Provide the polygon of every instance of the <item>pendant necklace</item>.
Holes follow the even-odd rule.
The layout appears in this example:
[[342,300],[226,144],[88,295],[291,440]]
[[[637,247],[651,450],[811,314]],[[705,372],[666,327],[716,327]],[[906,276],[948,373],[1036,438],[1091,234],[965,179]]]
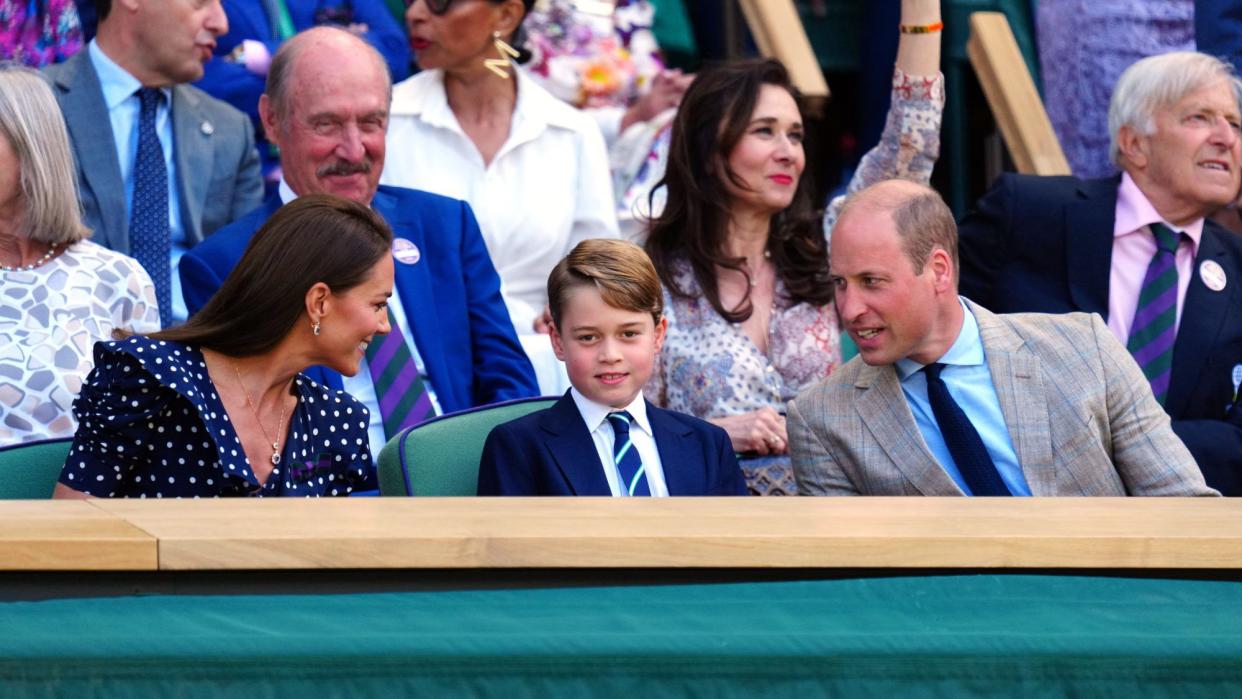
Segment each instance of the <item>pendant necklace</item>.
[[[232,363],[239,385],[243,392],[247,405],[253,414],[265,440],[271,442],[272,453],[270,459],[273,466],[277,466],[281,459],[279,445],[279,441],[271,439],[261,421],[256,407],[250,397],[242,380],[238,369],[236,363]],[[277,428],[277,435],[279,435],[285,419],[286,408],[283,404],[278,422]]]

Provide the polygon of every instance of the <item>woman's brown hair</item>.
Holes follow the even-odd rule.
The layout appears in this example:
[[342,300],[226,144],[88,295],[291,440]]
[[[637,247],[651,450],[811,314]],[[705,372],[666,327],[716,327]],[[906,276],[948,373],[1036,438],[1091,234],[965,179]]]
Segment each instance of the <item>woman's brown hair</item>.
[[[667,168],[663,179],[655,186],[667,188],[667,203],[662,213],[651,221],[646,248],[663,282],[673,295],[688,298],[692,296],[675,281],[676,264],[689,263],[699,287],[714,309],[729,322],[742,322],[751,316],[753,306],[748,292],[736,309],[722,308],[716,276],[718,267],[746,273],[743,259],[727,256],[724,251],[731,197],[725,185],[726,177],[736,187],[746,186],[728,165],[729,155],[744,135],[764,84],[786,89],[802,112],[801,99],[784,66],[776,59],[752,59],[720,63],[700,72],[684,95],[673,124]],[[831,302],[833,289],[828,282],[827,248],[822,228],[822,217],[811,204],[809,176],[803,172],[790,206],[771,219],[768,251],[791,302],[821,306]]]
[[267,352],[288,334],[305,311],[306,291],[321,281],[335,293],[343,293],[363,282],[377,262],[391,250],[392,230],[379,215],[362,205],[329,194],[306,195],[281,207],[254,235],[239,262],[207,304],[183,325],[150,335],[152,339],[171,341],[207,348],[236,358]]

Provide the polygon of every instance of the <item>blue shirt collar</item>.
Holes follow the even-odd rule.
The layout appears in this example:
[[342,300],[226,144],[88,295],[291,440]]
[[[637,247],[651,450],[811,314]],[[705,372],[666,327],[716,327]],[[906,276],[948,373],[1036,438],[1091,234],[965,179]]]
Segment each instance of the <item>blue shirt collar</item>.
[[[109,57],[104,52],[98,45],[97,40],[92,39],[88,45],[88,55],[98,76],[105,104],[109,111],[113,110],[125,100],[133,96],[136,91],[142,87],[141,82]],[[166,87],[161,89],[166,99],[166,105],[171,104],[172,88]]]
[[[975,366],[984,364],[984,354],[977,322],[962,298],[958,298],[963,310],[963,323],[956,340],[946,353],[937,362],[952,365]],[[924,365],[908,358],[897,360],[896,367],[899,379],[903,381],[923,368]]]

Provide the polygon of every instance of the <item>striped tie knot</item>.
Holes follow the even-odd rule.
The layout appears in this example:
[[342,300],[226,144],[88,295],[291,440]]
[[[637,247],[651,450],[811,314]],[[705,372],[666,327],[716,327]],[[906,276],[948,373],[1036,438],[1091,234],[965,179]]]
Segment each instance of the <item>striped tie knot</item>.
[[624,436],[628,439],[632,418],[628,411],[618,411],[607,414],[607,418],[610,422],[614,430],[614,433],[619,437]]
[[1158,250],[1162,252],[1175,254],[1182,235],[1181,232],[1171,230],[1166,226],[1160,223],[1152,223],[1150,228],[1155,240]]

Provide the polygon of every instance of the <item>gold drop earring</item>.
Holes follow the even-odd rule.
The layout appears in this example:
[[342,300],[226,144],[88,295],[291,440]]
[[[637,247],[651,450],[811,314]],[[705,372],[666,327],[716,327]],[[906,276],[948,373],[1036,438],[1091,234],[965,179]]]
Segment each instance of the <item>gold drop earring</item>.
[[509,69],[511,65],[511,59],[517,58],[521,53],[503,40],[499,31],[493,31],[493,41],[500,58],[484,59],[484,66],[503,79],[510,79]]

